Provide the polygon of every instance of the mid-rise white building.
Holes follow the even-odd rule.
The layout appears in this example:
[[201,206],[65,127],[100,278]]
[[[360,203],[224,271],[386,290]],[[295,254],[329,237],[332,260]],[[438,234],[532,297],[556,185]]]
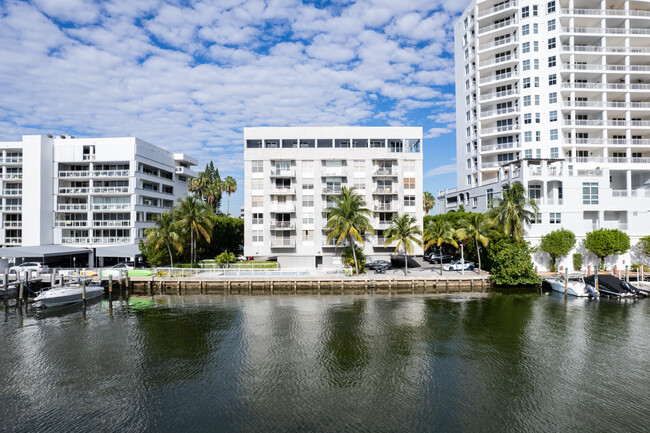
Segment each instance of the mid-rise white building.
[[[282,267],[329,267],[340,264],[340,249],[328,241],[325,226],[327,219],[326,209],[334,205],[333,197],[340,193],[343,186],[354,187],[364,198],[368,208],[373,211],[372,222],[375,234],[366,240],[364,253],[371,258],[388,258],[395,247],[384,243],[384,233],[394,215],[407,213],[415,217],[421,227],[423,218],[422,197],[422,128],[414,127],[261,127],[244,129],[245,153],[245,256],[277,256]],[[416,252],[421,254],[421,247]]]
[[462,204],[467,211],[485,211],[491,198],[497,195],[507,182],[520,182],[539,206],[538,222],[526,230],[526,236],[535,245],[544,234],[558,228],[571,229],[580,240],[586,233],[598,228],[618,228],[628,233],[633,241],[649,233],[650,209],[650,2],[623,0],[474,0],[455,25],[457,152],[457,189],[439,192],[439,212],[456,211]]
[[118,138],[74,138],[68,135],[54,136],[23,136],[22,141],[0,143],[0,190],[2,197],[0,212],[3,228],[0,234],[0,246],[74,245],[95,248],[120,245],[133,247],[144,235],[144,229],[152,225],[153,218],[172,208],[176,199],[187,193],[187,181],[196,175],[192,168],[198,163],[195,159],[180,153],[171,153],[134,137]]

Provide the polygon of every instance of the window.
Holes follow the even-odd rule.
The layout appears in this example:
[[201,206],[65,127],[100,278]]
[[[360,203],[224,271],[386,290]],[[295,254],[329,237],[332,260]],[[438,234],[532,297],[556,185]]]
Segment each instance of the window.
[[561,224],[561,213],[550,213],[549,216],[549,223],[552,224]]
[[305,207],[313,207],[314,205],[314,197],[310,195],[308,196],[303,196],[302,201],[302,206]]
[[465,71],[466,75],[469,74],[469,64],[465,65]]
[[549,38],[548,41],[548,49],[555,49],[556,47],[556,38]]
[[367,148],[368,146],[368,140],[366,139],[353,139],[352,142],[352,147],[357,148]]
[[470,153],[471,151],[471,145],[470,143],[466,143],[466,153]]
[[465,60],[467,60],[469,57],[469,52],[467,48],[464,53]]
[[541,121],[541,117],[540,113],[535,113],[535,123],[538,123],[538,125]]
[[530,106],[531,104],[531,96],[529,95],[525,95],[523,101],[524,99],[524,106]]
[[416,203],[415,196],[404,196],[404,206],[407,207],[412,207],[416,206]]
[[558,140],[558,129],[551,129],[550,132],[550,140],[554,141],[557,140]]
[[556,56],[550,56],[548,59],[548,66],[551,67],[555,67],[557,63],[556,60]]
[[469,80],[470,79],[466,80],[465,85],[466,90],[469,90],[470,86],[470,82]]
[[282,148],[297,148],[298,146],[298,141],[294,139],[283,139],[282,142]]
[[302,240],[306,242],[310,242],[314,240],[314,231],[312,230],[302,230]]
[[551,1],[550,0],[547,4],[547,13],[550,14],[555,12],[556,10],[556,4],[555,0]]
[[533,12],[533,16],[538,16],[538,7],[537,5],[533,5],[532,8]]
[[536,149],[536,157],[537,159],[541,159],[541,149]]
[[472,128],[468,127],[466,129],[466,137],[470,137],[471,135],[471,129]]
[[[466,105],[469,106],[470,104],[470,97],[468,94],[466,97]],[[383,147],[382,145],[381,147]]]
[[487,198],[488,206],[492,207],[490,202],[493,200],[494,196],[494,193],[492,188],[488,189],[487,190]]
[[467,185],[471,185],[472,183],[472,177],[471,175],[467,175]]
[[334,147],[337,148],[349,148],[350,146],[350,140],[344,139],[335,139],[334,142]]
[[355,160],[354,163],[354,172],[355,176],[359,175],[364,176],[365,174],[365,161],[363,160]]
[[309,180],[311,181],[304,181],[302,185],[302,189],[305,190],[312,190],[314,189],[314,185],[313,181]]
[[251,164],[252,169],[252,173],[262,173],[263,171],[263,161],[252,161]]
[[249,148],[262,148],[262,140],[246,140],[246,147]]
[[549,75],[549,85],[553,85],[557,84],[557,74],[553,74]]
[[301,139],[299,142],[299,147],[302,148],[315,148],[315,140],[313,139]]
[[528,132],[524,132],[524,141],[527,142],[532,142],[532,132],[530,131],[526,131]]
[[472,200],[472,207],[475,208],[477,207],[478,203],[478,199],[475,197],[473,197]]
[[539,50],[539,43],[538,41],[534,41],[533,44],[533,50],[534,52],[538,52]]
[[549,93],[549,102],[550,104],[557,103],[557,93],[555,92],[551,92],[553,93]]
[[253,230],[252,233],[252,242],[255,243],[262,243],[263,241],[263,230]]
[[538,88],[540,84],[539,77],[534,77],[534,87]]
[[471,159],[467,159],[466,162],[466,167],[467,169],[471,169]]
[[540,142],[541,140],[541,131],[536,131],[535,134],[536,140],[534,141]]
[[524,78],[523,81],[523,88],[530,88],[531,86],[530,78]]
[[583,204],[590,205],[588,204],[597,205],[598,203],[598,182],[583,182]]
[[252,224],[263,224],[263,213],[253,213],[252,216]]
[[532,115],[531,113],[527,113],[525,114],[524,115],[524,124],[531,124],[532,122]]
[[559,148],[555,147],[553,148],[551,148],[551,158],[556,159],[559,157]]
[[404,172],[405,173],[415,173],[416,169],[415,168],[415,161],[411,160],[406,160],[403,162]]
[[524,157],[528,159],[532,159],[532,149],[526,149],[524,153]]
[[549,112],[549,120],[550,122],[554,122],[558,120],[558,115],[556,110]]
[[530,42],[526,42],[522,44],[522,53],[529,53],[530,51]]
[[263,207],[263,196],[253,196],[252,199],[252,207],[254,208],[259,207]]
[[530,16],[530,10],[529,6],[526,6],[522,8],[522,12],[521,14],[522,18],[526,18]]
[[533,34],[538,34],[539,30],[539,26],[536,22],[534,25],[533,23]]
[[541,224],[542,222],[542,217],[541,213],[537,213],[533,219],[531,220],[531,224]]
[[471,113],[472,112],[468,111],[466,113],[466,121],[470,121],[471,119]]
[[523,71],[527,71],[530,70],[530,60],[524,60],[522,63],[522,67]]
[[522,26],[522,36],[529,35],[530,31],[530,25],[528,24]]
[[535,70],[539,70],[539,59],[534,59],[534,68]]
[[314,214],[310,212],[304,212],[302,218],[303,225],[307,225],[314,224]]
[[535,95],[535,105],[538,106],[540,105],[540,97],[539,95]]
[[548,21],[548,31],[554,31],[556,28],[556,23],[555,19],[553,19]]
[[404,189],[415,189],[415,178],[404,178]]
[[251,189],[254,190],[263,190],[263,179],[261,178],[253,178],[251,182]]
[[385,146],[385,140],[381,139],[372,139],[374,140],[370,140],[370,147],[373,148],[384,148]]

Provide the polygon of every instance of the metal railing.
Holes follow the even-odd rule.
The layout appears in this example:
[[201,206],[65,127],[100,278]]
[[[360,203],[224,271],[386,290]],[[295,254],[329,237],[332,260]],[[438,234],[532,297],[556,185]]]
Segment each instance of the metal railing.
[[59,221],[55,221],[55,227],[63,228],[70,227],[87,227],[89,224],[89,222],[85,220],[57,220]]
[[508,107],[506,108],[498,109],[486,111],[481,111],[480,116],[482,118],[494,116],[499,115],[505,115],[513,113],[517,113],[520,111],[519,107]]
[[489,128],[481,128],[481,134],[485,135],[490,134],[497,133],[501,133],[514,131],[520,129],[518,125],[503,125],[505,126],[501,126]]
[[483,51],[494,47],[499,47],[507,44],[517,42],[519,38],[515,35],[514,37],[509,37],[495,41],[494,41],[480,45],[479,46],[479,51]]
[[291,248],[295,247],[296,243],[296,242],[295,238],[272,238],[271,241],[271,248]]
[[619,16],[642,17],[650,17],[650,11],[634,10],[608,9],[577,8],[577,9],[562,8],[562,14],[579,15],[598,15]]
[[130,220],[110,220],[106,221],[93,221],[93,227],[129,227],[131,224]]
[[92,172],[92,176],[97,177],[129,177],[131,171],[127,170],[93,170]]
[[90,238],[86,237],[63,237],[62,239],[62,243],[65,244],[89,244],[90,242]]
[[295,222],[293,221],[273,221],[275,222],[271,222],[270,227],[271,230],[290,230],[295,229]]
[[86,187],[67,187],[65,188],[59,188],[58,191],[59,194],[88,194],[90,188]]
[[375,203],[374,206],[374,210],[377,211],[396,211],[397,209],[397,205],[392,203]]
[[485,84],[498,81],[503,80],[510,78],[514,78],[519,76],[519,72],[506,72],[508,73],[497,74],[488,76],[480,79],[479,82],[481,84]]
[[131,238],[129,237],[93,237],[92,239],[92,243],[97,244],[127,244],[132,242]]
[[3,195],[22,195],[22,189],[4,189],[3,191]]
[[618,35],[616,34],[637,35],[646,35],[650,34],[650,29],[636,28],[616,28],[610,27],[606,28],[596,27],[562,27],[563,32],[571,33],[592,34],[611,34]]
[[499,98],[517,95],[519,94],[519,90],[517,89],[510,89],[508,90],[495,92],[491,92],[486,94],[482,94],[480,97],[480,101],[485,101],[497,98]]
[[90,171],[88,170],[69,170],[65,171],[59,171],[58,174],[59,177],[89,177],[90,175]]
[[632,47],[610,46],[582,45],[562,45],[562,51],[590,52],[607,53],[619,53],[638,54],[642,54],[650,52],[650,47]]
[[88,204],[58,204],[57,207],[57,211],[87,211],[89,208]]
[[295,169],[293,168],[288,168],[290,169],[283,168],[273,167],[269,170],[272,176],[287,177],[294,177],[295,175]]
[[345,172],[344,168],[342,167],[323,167],[321,171],[321,175],[324,176],[344,176]]
[[248,277],[289,277],[293,276],[316,277],[339,277],[343,276],[345,271],[343,267],[335,268],[318,268],[314,269],[296,268],[261,268],[241,267],[236,264],[232,264],[227,267],[216,267],[218,266],[199,268],[175,268],[163,267],[152,269],[156,279],[161,277],[172,278],[203,278]]
[[517,20],[515,19],[512,19],[505,21],[488,26],[481,28],[479,28],[478,33],[479,35],[506,27],[513,26],[517,24]]
[[10,164],[21,163],[23,162],[23,158],[21,157],[7,157],[3,159],[3,162],[6,164]]
[[322,188],[322,193],[325,194],[341,194],[342,190],[341,188],[331,188],[326,187]]
[[270,194],[279,195],[290,195],[295,194],[295,188],[296,187],[293,186],[289,187],[272,187],[270,190]]
[[21,173],[4,173],[2,177],[4,178],[2,179],[21,179],[23,178],[23,174]]
[[571,69],[580,70],[597,70],[616,71],[639,72],[645,72],[650,71],[650,65],[605,65],[599,64],[577,63],[564,63],[561,68],[569,70]]
[[271,204],[270,208],[270,212],[294,212],[295,210],[295,204],[292,202],[288,203],[278,204]]
[[22,226],[22,221],[5,221],[4,224],[4,228],[21,228]]
[[129,187],[127,186],[118,186],[116,187],[93,187],[92,189],[92,193],[95,194],[116,194],[129,193]]
[[487,9],[478,13],[478,19],[481,19],[485,17],[504,10],[517,7],[518,3],[516,0],[512,0],[501,4],[497,6]]
[[373,175],[377,175],[382,176],[386,175],[389,176],[396,176],[397,174],[397,169],[392,167],[375,167],[373,170]]
[[497,64],[506,63],[504,62],[514,61],[518,59],[518,55],[516,54],[511,54],[509,55],[503,56],[483,61],[479,63],[479,67],[485,67]]
[[92,210],[131,210],[131,204],[129,203],[96,203],[92,204]]

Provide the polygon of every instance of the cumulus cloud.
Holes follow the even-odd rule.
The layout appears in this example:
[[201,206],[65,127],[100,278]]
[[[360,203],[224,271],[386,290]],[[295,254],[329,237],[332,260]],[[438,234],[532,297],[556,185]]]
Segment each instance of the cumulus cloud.
[[455,173],[456,171],[456,164],[447,164],[442,166],[441,166],[428,170],[424,175],[425,178],[429,178],[437,176],[446,174]]
[[446,112],[431,120],[421,112],[446,110],[453,99],[453,53],[448,52],[453,22],[463,6],[452,0],[362,0],[354,2],[304,3],[299,0],[200,0],[170,3],[160,0],[32,0],[28,2],[9,0],[0,3],[0,57],[12,60],[0,63],[0,126],[3,140],[17,140],[21,134],[74,132],[77,136],[116,136],[135,135],[160,146],[196,155],[203,164],[213,158],[225,173],[242,180],[242,130],[243,126],[284,125],[352,125],[375,124],[380,119],[387,124],[424,124],[427,139],[453,132],[452,120]]

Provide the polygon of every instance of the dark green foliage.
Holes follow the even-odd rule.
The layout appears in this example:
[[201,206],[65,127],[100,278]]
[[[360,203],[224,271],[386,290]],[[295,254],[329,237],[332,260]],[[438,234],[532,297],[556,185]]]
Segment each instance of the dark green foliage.
[[157,249],[154,243],[146,243],[141,240],[139,242],[139,247],[140,251],[144,257],[146,263],[152,266],[158,267],[169,263],[169,258],[167,249],[161,248]]
[[586,249],[598,256],[601,261],[600,267],[604,269],[604,260],[607,256],[623,254],[630,249],[630,240],[628,235],[617,229],[600,229],[587,233],[584,243]]
[[236,218],[225,216],[215,216],[213,219],[213,226],[211,240],[210,244],[202,240],[199,243],[198,253],[199,259],[206,258],[212,258],[226,250],[236,252],[240,251],[241,247],[244,243],[244,219]]
[[541,283],[541,279],[535,274],[531,258],[531,250],[527,241],[517,242],[508,238],[504,238],[488,245],[488,260],[491,266],[491,274],[490,279],[496,285],[507,285],[511,286],[524,285],[533,285]]
[[[342,255],[341,256],[344,264],[354,267],[354,256],[352,250],[350,246],[345,246],[342,251]],[[365,269],[366,259],[362,249],[358,247],[355,247],[356,258],[358,265],[357,273],[361,273]]]
[[551,257],[551,261],[550,270],[554,272],[556,271],[556,262],[557,258],[565,256],[571,251],[575,244],[575,236],[570,230],[560,229],[547,234],[542,237],[539,248],[543,251],[547,252]]
[[578,271],[581,270],[583,262],[582,254],[580,253],[574,253],[573,256],[573,266],[574,270]]
[[646,256],[650,257],[650,235],[648,236],[642,237],[637,245],[638,247]]
[[237,261],[235,256],[234,254],[230,252],[224,251],[224,252],[218,255],[215,259],[216,263],[221,265],[226,264],[233,263]]

